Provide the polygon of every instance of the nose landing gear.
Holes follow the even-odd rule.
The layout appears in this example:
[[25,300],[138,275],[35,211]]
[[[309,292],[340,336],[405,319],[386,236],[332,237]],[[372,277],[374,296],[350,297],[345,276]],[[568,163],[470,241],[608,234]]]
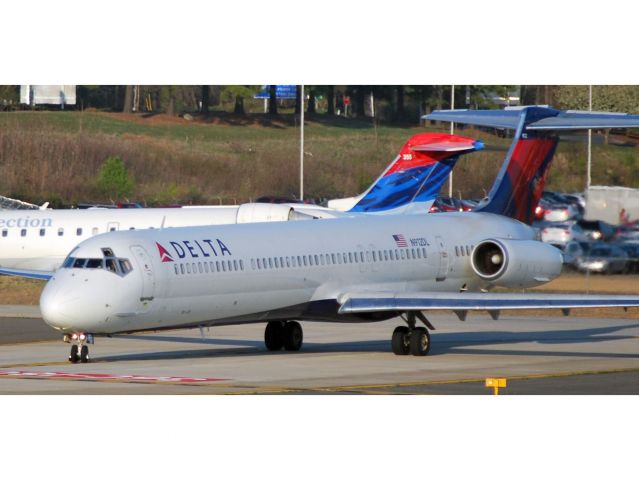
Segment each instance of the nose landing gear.
[[303,342],[303,331],[301,325],[295,321],[269,321],[265,330],[265,343],[268,350],[273,351],[277,351],[283,348],[288,351],[299,351]]
[[94,342],[93,335],[82,333],[73,333],[75,334],[64,335],[64,342],[72,344],[68,360],[72,363],[87,363],[90,361],[88,344],[93,344]]
[[416,327],[416,318],[418,318],[430,329],[435,329],[421,312],[408,312],[404,319],[409,326],[400,326],[395,329],[392,335],[391,344],[393,353],[397,355],[406,355],[410,353],[415,356],[422,356],[427,355],[430,349],[430,335],[427,328],[421,327]]

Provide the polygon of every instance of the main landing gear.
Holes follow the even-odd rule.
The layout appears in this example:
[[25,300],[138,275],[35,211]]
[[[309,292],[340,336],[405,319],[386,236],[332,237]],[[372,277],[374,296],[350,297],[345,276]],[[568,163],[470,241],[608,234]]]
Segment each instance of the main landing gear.
[[72,344],[68,360],[72,363],[87,363],[90,361],[88,344],[93,344],[94,342],[92,334],[78,333],[74,333],[72,334],[64,335],[64,342]]
[[393,353],[397,355],[406,355],[410,353],[415,356],[422,356],[427,355],[430,349],[430,335],[427,328],[421,327],[416,327],[416,318],[419,318],[429,329],[435,329],[421,312],[408,312],[404,318],[408,326],[400,326],[395,329],[392,335],[391,345]]
[[268,350],[273,351],[277,351],[283,348],[288,351],[299,351],[303,342],[303,333],[301,325],[295,321],[269,321],[265,330],[265,343]]

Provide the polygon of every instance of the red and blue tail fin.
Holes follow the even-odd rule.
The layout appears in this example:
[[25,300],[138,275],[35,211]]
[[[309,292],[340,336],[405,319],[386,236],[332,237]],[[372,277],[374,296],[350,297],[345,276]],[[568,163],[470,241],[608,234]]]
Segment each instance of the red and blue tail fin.
[[488,196],[474,211],[481,212],[488,212],[507,216],[528,224],[532,223],[535,209],[541,197],[547,176],[559,140],[558,131],[604,128],[629,128],[639,126],[639,116],[633,115],[592,112],[562,111],[547,107],[537,106],[528,106],[499,110],[460,110],[438,111],[423,117],[432,120],[438,120],[515,130],[515,135],[506,157]]
[[406,142],[395,159],[349,211],[354,212],[374,212],[395,213],[398,209],[410,206],[412,211],[418,210],[427,212],[460,156],[483,148],[483,143],[474,139],[462,136],[437,133],[421,133],[413,136]]

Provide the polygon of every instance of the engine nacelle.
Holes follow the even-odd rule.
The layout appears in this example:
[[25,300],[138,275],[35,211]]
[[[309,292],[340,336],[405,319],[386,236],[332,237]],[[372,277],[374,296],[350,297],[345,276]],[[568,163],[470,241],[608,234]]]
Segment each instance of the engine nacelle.
[[497,286],[516,288],[532,287],[546,283],[557,277],[561,272],[563,262],[561,252],[555,247],[538,241],[530,240],[490,239],[481,242],[474,248],[471,257],[471,264],[474,271],[479,277]]
[[314,217],[296,211],[290,206],[281,204],[261,203],[247,203],[239,206],[236,216],[236,224],[246,223],[269,222],[312,219]]

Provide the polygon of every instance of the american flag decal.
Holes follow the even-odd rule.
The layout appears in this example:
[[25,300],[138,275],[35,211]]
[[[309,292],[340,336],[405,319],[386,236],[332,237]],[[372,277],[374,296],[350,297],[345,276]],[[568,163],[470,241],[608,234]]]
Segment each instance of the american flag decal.
[[406,247],[408,246],[405,238],[404,235],[400,234],[394,234],[396,235],[392,235],[394,240],[395,240],[397,246],[400,247]]

